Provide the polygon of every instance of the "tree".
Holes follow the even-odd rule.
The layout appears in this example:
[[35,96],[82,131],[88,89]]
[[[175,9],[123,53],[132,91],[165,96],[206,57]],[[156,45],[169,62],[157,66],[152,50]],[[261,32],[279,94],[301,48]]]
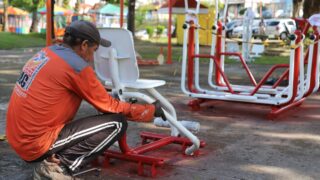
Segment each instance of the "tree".
[[303,18],[308,18],[314,14],[320,13],[320,1],[318,0],[293,0],[293,17],[297,17],[299,16],[299,12],[303,7]]
[[134,36],[135,28],[135,2],[137,1],[133,0],[129,0],[128,8],[127,23],[127,29],[131,31],[133,36]]
[[36,32],[37,30],[38,24],[39,22],[38,15],[37,11],[39,7],[41,7],[45,5],[45,0],[11,0],[11,5],[18,7],[22,9],[24,9],[32,13],[32,21],[30,29],[31,32]]
[[318,0],[305,0],[303,4],[303,18],[308,18],[315,14],[316,14],[320,13],[320,1]]
[[3,31],[8,31],[8,14],[7,9],[9,5],[8,0],[4,0],[3,3],[4,12],[3,27]]
[[299,15],[300,10],[302,7],[303,0],[293,0],[293,18],[300,16]]
[[79,13],[80,4],[80,0],[76,0],[75,6],[74,11],[75,9],[75,13]]

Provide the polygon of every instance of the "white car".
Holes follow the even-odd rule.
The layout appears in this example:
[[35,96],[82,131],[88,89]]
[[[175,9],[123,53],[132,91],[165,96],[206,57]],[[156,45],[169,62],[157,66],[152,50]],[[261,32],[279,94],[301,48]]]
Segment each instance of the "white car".
[[289,34],[293,33],[296,29],[296,24],[294,20],[290,19],[272,19],[267,21],[266,22],[266,27],[265,31],[269,38],[278,38],[278,37],[283,40],[287,38]]
[[[232,34],[231,36],[237,38],[241,38],[243,34],[243,30],[244,28],[242,24],[241,26],[239,26],[233,29]],[[257,33],[259,29],[259,24],[260,20],[254,20],[251,26],[252,26],[252,30],[253,34],[251,35],[255,35],[256,31]]]

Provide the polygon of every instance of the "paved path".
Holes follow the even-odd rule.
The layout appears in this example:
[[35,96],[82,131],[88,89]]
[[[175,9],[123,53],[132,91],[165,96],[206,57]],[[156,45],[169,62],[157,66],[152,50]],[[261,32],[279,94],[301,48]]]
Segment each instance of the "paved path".
[[[186,105],[189,99],[181,92],[179,83],[180,79],[180,64],[141,67],[141,76],[146,78],[163,79],[167,80],[167,85],[158,89],[161,93],[168,97],[177,109],[179,119],[186,120],[195,120],[201,122],[201,132],[197,135],[208,143],[202,151],[199,157],[184,157],[180,152],[180,147],[170,146],[154,153],[156,156],[173,157],[166,165],[158,169],[158,179],[180,179],[187,180],[202,179],[209,180],[216,179],[221,180],[230,179],[320,179],[320,101],[319,94],[312,96],[300,107],[289,112],[278,120],[272,121],[266,119],[266,115],[270,109],[269,107],[238,103],[216,102],[211,106],[205,107],[198,111],[191,111]],[[0,135],[4,133],[5,127],[5,116],[6,108],[12,88],[24,63],[34,52],[30,50],[26,52],[20,51],[0,51]],[[5,141],[0,141],[0,180],[15,179],[31,179],[32,166],[19,159]],[[112,162],[111,166],[103,170],[98,178],[92,173],[82,177],[86,179],[150,179],[136,175],[137,164],[117,160]],[[169,133],[169,129],[155,128],[152,124],[130,123],[128,133],[128,142],[133,146],[140,143],[138,132],[147,131]],[[226,67],[233,82],[248,82],[248,80],[242,80],[246,75],[237,65],[233,64]],[[76,118],[93,115],[97,112],[88,104],[83,102]],[[261,77],[268,70],[267,66],[250,65],[256,76]],[[206,71],[207,63],[201,65],[203,76]]]

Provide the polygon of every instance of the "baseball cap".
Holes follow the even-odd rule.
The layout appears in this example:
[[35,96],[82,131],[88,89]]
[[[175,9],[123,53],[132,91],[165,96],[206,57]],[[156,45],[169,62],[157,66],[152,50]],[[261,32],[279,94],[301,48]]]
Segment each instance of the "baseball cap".
[[66,28],[65,32],[70,34],[72,36],[82,38],[96,43],[102,45],[100,46],[109,47],[111,46],[111,42],[103,38],[102,39],[98,30],[94,24],[88,21],[80,20],[78,21],[74,21],[67,27]]

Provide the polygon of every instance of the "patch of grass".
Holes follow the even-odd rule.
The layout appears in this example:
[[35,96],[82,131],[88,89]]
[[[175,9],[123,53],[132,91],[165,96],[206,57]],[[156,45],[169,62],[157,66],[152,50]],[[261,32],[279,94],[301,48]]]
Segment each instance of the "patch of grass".
[[[285,56],[262,56],[258,58],[257,58],[252,62],[249,63],[254,64],[269,65],[280,64],[288,64],[289,62],[289,57]],[[232,64],[239,63],[241,62],[239,60],[231,59],[227,57],[225,61],[227,65],[228,64]]]
[[0,32],[0,49],[6,49],[19,48],[38,47],[45,46],[45,35],[36,33],[26,34],[27,35],[22,35],[6,32]]
[[266,64],[270,65],[275,64],[285,64],[289,63],[290,58],[288,57],[290,56],[262,56],[258,58],[253,62],[256,64]]
[[[161,39],[152,38],[154,39],[148,40],[143,40],[135,39],[135,46],[136,50],[142,57],[142,58],[147,60],[149,59],[153,59],[155,60],[160,52],[160,48],[162,47],[163,49],[163,53],[166,60],[167,50],[167,39],[159,38]],[[251,63],[254,64],[271,65],[278,64],[284,64],[289,63],[289,57],[287,56],[262,56],[258,58],[255,58],[255,61]],[[179,61],[179,63],[182,59],[182,45],[176,45],[177,40],[174,37],[172,40],[172,60],[175,61]],[[200,49],[200,53],[204,53],[206,54],[210,53],[210,48],[212,47],[206,46],[201,46]],[[232,64],[241,63],[237,60],[231,59],[227,57],[226,58],[225,63],[228,64]],[[205,62],[209,60],[207,59],[201,59],[202,63],[203,61]]]
[[[161,47],[166,60],[167,50],[167,43],[162,40],[156,42],[152,40],[153,41],[144,41],[137,39],[135,39],[135,48],[137,52],[141,55],[143,59],[151,59],[155,60],[159,54],[161,50],[160,51]],[[175,61],[180,61],[182,58],[182,46],[178,46],[173,44],[172,47],[172,60]]]

